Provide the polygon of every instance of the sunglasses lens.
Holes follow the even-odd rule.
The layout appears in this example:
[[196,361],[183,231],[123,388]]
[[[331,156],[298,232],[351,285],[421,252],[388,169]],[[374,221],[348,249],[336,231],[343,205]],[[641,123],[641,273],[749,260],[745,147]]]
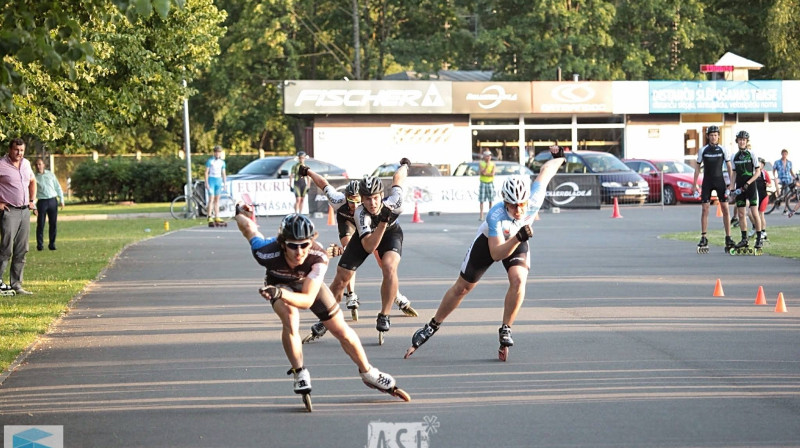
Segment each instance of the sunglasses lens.
[[287,242],[286,245],[291,249],[295,250],[307,248],[312,243],[308,242],[300,243]]

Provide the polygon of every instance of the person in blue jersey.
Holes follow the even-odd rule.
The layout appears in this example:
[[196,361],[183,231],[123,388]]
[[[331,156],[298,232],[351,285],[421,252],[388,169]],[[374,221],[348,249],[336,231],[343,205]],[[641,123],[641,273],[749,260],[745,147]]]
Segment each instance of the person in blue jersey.
[[530,267],[529,239],[533,235],[532,226],[536,214],[544,202],[547,186],[564,161],[563,149],[555,145],[549,148],[553,158],[545,163],[531,187],[528,177],[519,176],[509,177],[502,185],[503,202],[496,204],[488,211],[486,220],[482,223],[462,263],[459,276],[445,294],[433,318],[412,336],[412,346],[407,353],[407,358],[437,331],[444,321],[460,304],[466,295],[473,290],[489,267],[500,260],[507,272],[509,283],[505,296],[504,309],[499,334],[501,346],[512,347],[511,328],[524,300],[526,280]]
[[209,158],[206,163],[205,176],[205,183],[209,199],[207,208],[208,222],[210,223],[223,221],[219,215],[219,200],[220,196],[225,189],[226,181],[226,164],[222,156],[222,148],[219,146],[215,146],[213,152],[213,157]]
[[345,321],[335,298],[323,281],[328,265],[328,253],[316,240],[318,235],[312,221],[304,215],[290,214],[283,219],[276,237],[267,238],[259,232],[256,223],[253,219],[253,206],[237,203],[235,218],[239,230],[248,241],[255,261],[266,269],[264,286],[258,290],[262,297],[269,302],[282,324],[281,342],[291,367],[287,374],[294,374],[294,392],[300,394],[308,394],[311,390],[310,374],[305,366],[299,329],[299,309],[310,309],[339,341],[343,349],[356,365],[363,382],[370,387],[386,392],[395,388],[395,380],[391,375],[381,372],[370,364],[357,334]]

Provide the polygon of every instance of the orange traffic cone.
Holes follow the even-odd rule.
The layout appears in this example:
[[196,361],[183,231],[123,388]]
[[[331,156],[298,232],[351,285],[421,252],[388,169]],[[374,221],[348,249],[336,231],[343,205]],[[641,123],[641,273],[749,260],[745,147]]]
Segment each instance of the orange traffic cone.
[[784,313],[788,312],[784,301],[783,293],[781,291],[778,295],[776,306],[774,311],[777,312]]
[[723,215],[721,205],[721,204],[718,200],[717,204],[716,217],[722,217]]
[[618,200],[615,196],[613,199],[613,212],[611,218],[623,218],[619,210]]
[[425,222],[420,218],[420,216],[418,208],[418,202],[415,202],[415,207],[413,216],[412,221],[412,223],[421,223]]
[[763,288],[764,287],[760,286],[759,287],[757,295],[755,302],[756,305],[767,305]]
[[725,295],[724,294],[720,279],[717,279],[713,295],[715,297],[722,297]]
[[327,225],[332,226],[336,224],[335,219],[335,215],[333,207],[329,205],[328,217],[327,221]]

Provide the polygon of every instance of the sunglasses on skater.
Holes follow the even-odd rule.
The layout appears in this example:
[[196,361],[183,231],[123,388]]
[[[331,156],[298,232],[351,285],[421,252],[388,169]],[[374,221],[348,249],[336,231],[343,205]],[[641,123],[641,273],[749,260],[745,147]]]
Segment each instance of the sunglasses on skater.
[[347,202],[356,204],[360,204],[361,202],[360,198],[349,198],[349,197],[345,200],[347,200]]
[[312,242],[308,241],[301,243],[291,242],[287,242],[285,243],[287,247],[288,248],[294,250],[304,249],[310,246]]

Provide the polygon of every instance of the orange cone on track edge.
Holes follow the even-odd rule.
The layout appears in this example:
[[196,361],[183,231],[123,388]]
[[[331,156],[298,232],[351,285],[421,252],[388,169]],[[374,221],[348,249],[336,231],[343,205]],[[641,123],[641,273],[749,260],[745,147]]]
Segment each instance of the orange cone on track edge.
[[715,297],[722,297],[725,295],[724,294],[720,279],[717,279],[713,295]]
[[333,207],[329,205],[328,217],[327,221],[327,225],[332,226],[336,224],[335,219],[335,215]]
[[615,196],[613,199],[613,212],[611,218],[623,218],[619,210],[618,200]]
[[415,207],[413,216],[412,221],[412,223],[421,223],[425,222],[420,218],[420,216],[418,208],[418,202],[415,202]]
[[757,295],[755,302],[755,305],[767,305],[763,288],[764,287],[760,286],[759,287]]
[[722,217],[723,215],[721,205],[721,204],[718,200],[717,204],[716,217]]
[[781,291],[778,295],[776,306],[775,308],[775,312],[785,313],[788,312],[788,311],[785,304],[783,294]]

